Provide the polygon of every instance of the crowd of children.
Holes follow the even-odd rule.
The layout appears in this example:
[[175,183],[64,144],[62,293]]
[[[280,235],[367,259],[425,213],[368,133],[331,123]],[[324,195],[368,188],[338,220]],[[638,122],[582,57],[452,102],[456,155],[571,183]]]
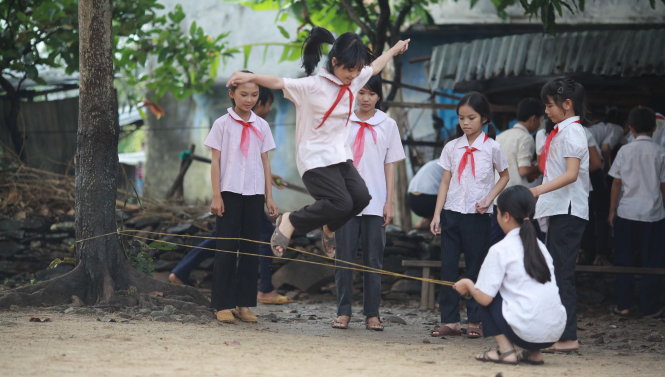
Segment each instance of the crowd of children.
[[[441,322],[431,336],[458,336],[464,334],[460,313],[460,294],[466,298],[468,324],[465,333],[470,338],[494,336],[498,348],[475,356],[484,362],[543,364],[541,349],[559,352],[577,351],[575,267],[586,228],[595,238],[614,227],[614,264],[664,266],[665,254],[658,248],[665,226],[665,149],[651,140],[657,116],[649,108],[639,107],[631,111],[628,122],[633,142],[621,148],[611,162],[622,135],[610,119],[589,128],[585,126],[584,88],[572,79],[560,78],[543,85],[540,99],[527,98],[518,104],[517,124],[494,139],[489,101],[479,92],[468,93],[457,104],[458,136],[445,145],[439,159],[424,166],[409,187],[409,201],[417,213],[430,220],[430,232],[441,235],[441,280],[455,282],[453,287],[441,286],[439,298]],[[305,186],[316,202],[299,210],[280,214],[270,240],[272,253],[282,256],[294,231],[321,230],[324,253],[342,267],[354,261],[360,246],[365,266],[382,269],[386,226],[393,218],[394,163],[405,158],[396,122],[378,108],[383,95],[379,74],[389,60],[407,50],[409,41],[400,41],[376,59],[357,34],[347,32],[336,38],[323,28],[313,28],[303,48],[303,64],[307,77],[292,79],[256,74],[246,71],[233,73],[227,84],[233,107],[216,120],[205,143],[211,149],[212,211],[217,217],[217,249],[242,253],[215,253],[212,306],[219,322],[258,321],[249,308],[256,306],[258,258],[244,253],[259,254],[257,244],[223,238],[260,239],[264,204],[270,216],[278,216],[271,192],[272,176],[267,152],[276,147],[267,123],[253,112],[261,87],[280,90],[296,106],[296,164]],[[383,330],[379,312],[382,280],[376,273],[363,272],[363,311],[366,329]],[[352,273],[338,268],[335,273],[338,313],[331,326],[340,329],[348,329],[352,313]],[[641,278],[640,309],[644,315],[658,315],[658,308],[652,293],[658,278]],[[627,315],[631,307],[632,276],[617,278],[617,313]],[[313,76],[324,43],[332,44],[326,63]],[[605,243],[594,243],[597,254],[608,256]],[[458,265],[463,254],[465,275],[460,279]],[[613,179],[609,196],[605,170]],[[535,135],[542,123],[545,115],[550,123]]]

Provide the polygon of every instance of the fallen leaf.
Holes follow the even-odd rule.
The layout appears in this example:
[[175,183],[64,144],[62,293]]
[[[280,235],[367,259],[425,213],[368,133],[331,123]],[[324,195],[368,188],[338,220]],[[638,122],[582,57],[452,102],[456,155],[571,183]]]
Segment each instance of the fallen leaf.
[[29,322],[49,322],[52,320],[48,317],[40,318],[38,317],[30,317]]

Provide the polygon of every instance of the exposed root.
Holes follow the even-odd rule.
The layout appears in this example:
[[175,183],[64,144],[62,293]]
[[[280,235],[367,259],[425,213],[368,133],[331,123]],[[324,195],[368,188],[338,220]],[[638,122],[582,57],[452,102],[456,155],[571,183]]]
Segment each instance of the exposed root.
[[70,303],[73,296],[84,297],[87,278],[83,272],[83,268],[79,265],[73,270],[59,277],[33,285],[10,290],[4,292],[0,292],[0,308],[8,308],[12,305],[23,306],[49,306]]

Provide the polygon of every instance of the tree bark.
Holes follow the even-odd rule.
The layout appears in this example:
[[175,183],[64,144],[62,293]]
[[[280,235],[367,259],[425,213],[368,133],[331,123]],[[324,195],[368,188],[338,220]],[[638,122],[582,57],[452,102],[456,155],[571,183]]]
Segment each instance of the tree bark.
[[5,121],[9,130],[10,135],[14,152],[18,156],[20,160],[24,161],[23,140],[23,136],[18,126],[18,117],[20,109],[20,98],[18,89],[13,87],[9,81],[3,77],[0,77],[0,85],[7,94],[9,101],[9,111],[5,117]]

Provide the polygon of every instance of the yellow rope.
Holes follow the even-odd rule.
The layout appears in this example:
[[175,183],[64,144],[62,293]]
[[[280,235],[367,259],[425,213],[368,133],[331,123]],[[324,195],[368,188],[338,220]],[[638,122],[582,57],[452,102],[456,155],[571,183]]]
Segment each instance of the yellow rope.
[[370,272],[390,276],[415,280],[439,285],[452,286],[454,282],[411,276],[390,271],[371,267],[359,264],[353,262],[341,261],[337,259],[300,249],[289,247],[286,249],[295,251],[299,253],[333,261],[345,264],[350,266],[334,265],[313,261],[275,256],[216,249],[184,244],[137,235],[129,234],[136,233],[149,234],[159,236],[169,236],[187,238],[209,239],[230,240],[242,241],[268,245],[271,243],[268,242],[242,238],[228,237],[217,237],[197,236],[176,234],[144,231],[140,230],[122,230],[77,240],[76,243],[81,243],[87,241],[112,235],[126,236],[146,240],[190,248],[197,248],[205,250],[266,258],[299,262],[328,267],[363,272]]

